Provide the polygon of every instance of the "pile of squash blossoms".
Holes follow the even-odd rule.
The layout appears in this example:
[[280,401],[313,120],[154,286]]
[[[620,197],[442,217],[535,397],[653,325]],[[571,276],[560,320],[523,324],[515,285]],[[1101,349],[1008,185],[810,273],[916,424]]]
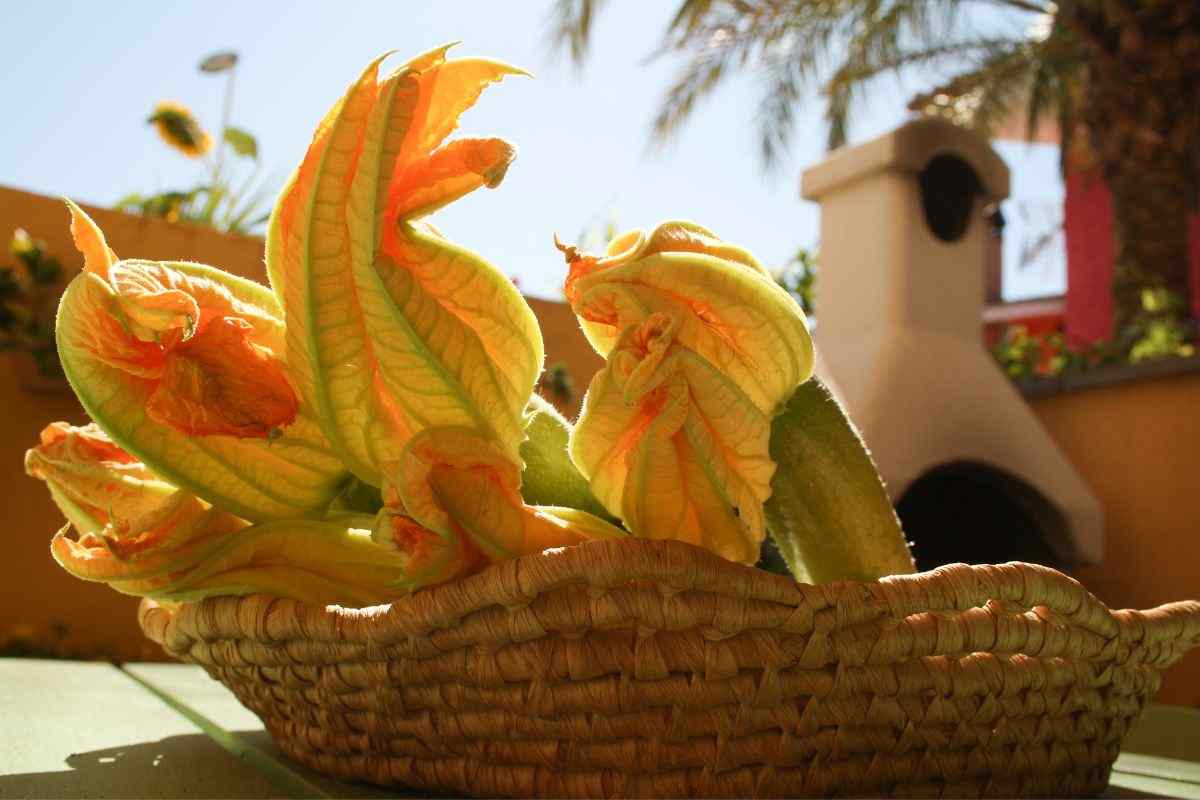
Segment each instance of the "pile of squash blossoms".
[[[516,152],[501,138],[449,138],[461,116],[489,85],[522,71],[487,59],[448,59],[443,46],[381,76],[381,58],[371,63],[319,124],[306,155],[275,204],[265,247],[270,289],[203,264],[120,259],[88,216],[71,204],[73,236],[86,264],[63,295],[56,326],[64,372],[94,423],[81,427],[54,422],[26,457],[27,472],[43,480],[69,522],[52,540],[52,554],[68,572],[124,592],[174,602],[253,592],[356,607],[385,602],[419,587],[459,578],[505,559],[600,538],[679,538],[740,562],[755,562],[772,516],[782,532],[796,526],[795,515],[768,505],[780,476],[772,446],[804,433],[804,414],[788,413],[812,372],[813,350],[802,312],[752,256],[691,222],[671,222],[620,236],[598,257],[567,247],[566,297],[605,366],[592,380],[579,421],[572,427],[533,393],[544,359],[542,336],[532,311],[503,272],[440,234],[427,216],[477,188],[499,186]],[[912,569],[897,527],[878,562],[863,569],[880,574]],[[779,545],[799,571],[806,537],[838,534],[814,529]],[[835,426],[861,444],[840,415]],[[878,496],[873,470],[863,485]]]

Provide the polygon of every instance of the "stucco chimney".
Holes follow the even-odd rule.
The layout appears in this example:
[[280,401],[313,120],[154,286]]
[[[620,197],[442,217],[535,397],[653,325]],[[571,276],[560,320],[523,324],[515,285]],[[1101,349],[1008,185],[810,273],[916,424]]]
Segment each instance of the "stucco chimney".
[[830,380],[869,444],[894,501],[917,479],[935,467],[964,461],[990,466],[1029,484],[1053,503],[1068,530],[1049,534],[1051,545],[1064,562],[1096,562],[1103,556],[1102,514],[1099,503],[981,344],[986,249],[990,235],[984,209],[1008,196],[1010,172],[983,138],[938,118],[922,118],[862,145],[837,151],[802,175],[802,197],[821,204],[821,269],[815,308],[820,371]]

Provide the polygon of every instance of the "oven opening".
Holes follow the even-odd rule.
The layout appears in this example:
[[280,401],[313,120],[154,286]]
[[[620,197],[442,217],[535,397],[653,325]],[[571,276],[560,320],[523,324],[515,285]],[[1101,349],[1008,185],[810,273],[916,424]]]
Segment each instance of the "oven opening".
[[1025,561],[1060,568],[1067,565],[1066,554],[1071,552],[1067,523],[1063,514],[1044,494],[1019,477],[987,464],[971,461],[954,461],[937,466],[927,471],[911,484],[895,505],[920,571],[951,563],[1001,563],[1009,561]]

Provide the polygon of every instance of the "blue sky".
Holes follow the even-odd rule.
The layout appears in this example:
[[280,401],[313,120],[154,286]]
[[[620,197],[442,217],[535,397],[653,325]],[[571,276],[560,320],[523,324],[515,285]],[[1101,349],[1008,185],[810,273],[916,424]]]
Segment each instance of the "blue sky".
[[[448,41],[463,40],[457,54],[496,57],[535,72],[536,80],[513,79],[491,89],[463,120],[462,133],[501,136],[518,145],[518,158],[500,189],[475,193],[437,216],[438,227],[518,278],[527,293],[556,297],[564,266],[550,240],[555,231],[568,240],[612,217],[621,228],[648,226],[667,218],[690,218],[751,249],[768,265],[782,264],[798,246],[817,244],[818,209],[798,198],[798,172],[822,158],[824,138],[819,102],[801,113],[790,161],[768,176],[758,166],[752,74],[731,83],[700,108],[675,143],[663,151],[647,152],[647,126],[678,62],[667,59],[644,63],[668,22],[674,2],[610,2],[598,21],[592,58],[581,72],[550,56],[545,42],[549,2],[334,2],[254,3],[213,0],[204,3],[98,2],[13,3],[5,8],[10,47],[0,84],[9,113],[0,135],[0,183],[104,205],[126,194],[187,186],[201,179],[200,166],[165,148],[144,121],[157,100],[170,99],[188,104],[209,128],[217,127],[225,79],[198,73],[195,65],[204,55],[227,48],[240,52],[233,122],[258,135],[265,178],[278,186],[303,155],[315,123],[374,55],[393,48],[404,58]],[[1021,225],[1043,225],[1062,203],[1053,149],[1011,143],[1000,148],[1014,168],[1015,191],[1031,201],[1009,213],[1011,235],[1006,259],[1006,294],[1012,298],[1062,290],[1062,255],[1054,251],[1034,268],[1015,268]],[[882,133],[905,118],[904,101],[927,82],[888,78],[858,108],[851,136],[855,142]],[[30,43],[17,53],[13,41]]]

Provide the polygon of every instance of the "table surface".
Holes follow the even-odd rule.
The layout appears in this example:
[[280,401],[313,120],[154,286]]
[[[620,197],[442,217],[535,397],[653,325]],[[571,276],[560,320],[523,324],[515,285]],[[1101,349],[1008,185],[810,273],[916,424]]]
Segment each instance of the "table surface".
[[[107,663],[0,659],[0,798],[156,797],[323,798],[411,797],[415,795],[370,786],[337,782],[291,762],[273,743],[256,716],[239,704],[231,693],[196,666],[171,664],[128,664],[119,668]],[[1200,710],[1151,704],[1114,767],[1107,797],[1164,797],[1200,799]]]

